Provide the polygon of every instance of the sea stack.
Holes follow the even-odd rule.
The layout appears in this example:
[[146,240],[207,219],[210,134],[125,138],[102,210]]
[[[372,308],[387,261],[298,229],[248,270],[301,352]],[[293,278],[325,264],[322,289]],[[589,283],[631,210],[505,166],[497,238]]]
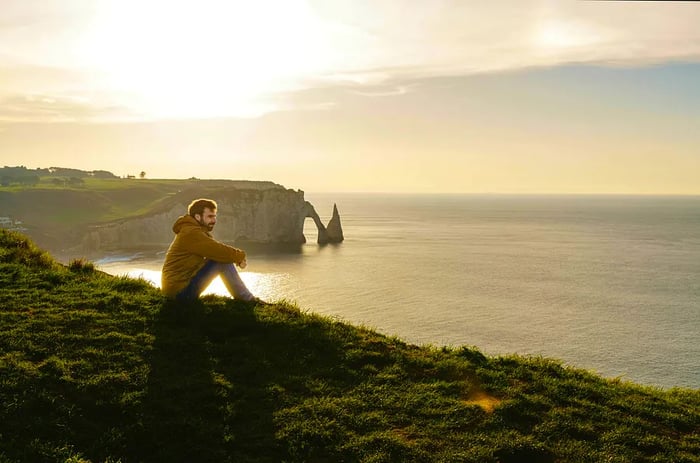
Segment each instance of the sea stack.
[[339,243],[345,240],[344,239],[340,218],[336,204],[334,204],[333,215],[326,228],[327,230],[327,238],[329,243]]

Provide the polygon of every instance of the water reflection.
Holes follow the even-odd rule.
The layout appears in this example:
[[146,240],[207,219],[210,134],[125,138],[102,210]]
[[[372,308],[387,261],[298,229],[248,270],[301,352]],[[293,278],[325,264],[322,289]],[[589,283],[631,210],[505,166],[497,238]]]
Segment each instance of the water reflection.
[[[308,278],[317,283],[319,279],[314,270],[315,266],[310,267],[301,265],[305,258],[310,256],[319,256],[331,250],[333,254],[339,250],[340,245],[320,246],[314,243],[308,243],[303,245],[251,246],[245,249],[249,257],[248,269],[240,272],[241,277],[253,294],[263,299],[271,301],[285,300],[297,302],[301,297],[307,305],[310,301],[302,297],[308,295]],[[94,261],[97,268],[112,275],[126,275],[133,278],[142,278],[159,289],[161,285],[161,272],[165,251],[140,250],[134,249],[111,253]],[[217,277],[202,294],[229,295],[221,279]]]
[[[285,273],[276,273],[240,272],[241,277],[253,294],[263,299],[275,300],[284,298],[284,294],[280,294],[280,288],[287,287],[291,276]],[[108,266],[102,266],[102,270],[114,275],[126,275],[132,278],[139,278],[147,281],[155,287],[160,288],[161,284],[161,271],[141,268],[120,268],[116,266],[110,266],[113,268],[104,268]],[[216,277],[203,293],[225,296],[230,296],[223,282],[220,277]]]

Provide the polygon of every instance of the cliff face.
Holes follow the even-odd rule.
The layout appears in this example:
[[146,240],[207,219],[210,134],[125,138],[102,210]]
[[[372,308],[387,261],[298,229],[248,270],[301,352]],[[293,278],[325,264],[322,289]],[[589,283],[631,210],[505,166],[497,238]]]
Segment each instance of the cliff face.
[[102,250],[132,248],[150,246],[167,246],[173,238],[172,225],[178,217],[186,214],[188,203],[199,197],[207,197],[215,200],[218,204],[217,223],[214,234],[217,239],[230,243],[243,242],[262,244],[301,244],[306,242],[303,232],[304,222],[307,217],[312,217],[319,228],[319,240],[321,244],[325,228],[318,218],[312,206],[304,200],[304,192],[280,188],[266,189],[244,189],[228,188],[204,192],[185,192],[176,195],[169,201],[164,202],[157,212],[135,218],[111,222],[90,227],[82,241],[82,249],[87,252]]
[[246,241],[265,244],[278,243],[304,243],[303,227],[306,214],[304,195],[303,191],[283,190],[265,190],[263,191],[242,191],[221,198],[217,201],[218,205],[216,233],[217,238],[226,241]]

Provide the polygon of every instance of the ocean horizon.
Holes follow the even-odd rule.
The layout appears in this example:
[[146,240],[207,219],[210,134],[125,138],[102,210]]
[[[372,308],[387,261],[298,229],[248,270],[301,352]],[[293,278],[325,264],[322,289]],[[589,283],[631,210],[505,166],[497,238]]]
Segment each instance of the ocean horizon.
[[[338,207],[346,240],[339,245],[316,245],[316,229],[310,218],[304,223],[307,242],[296,252],[250,251],[248,268],[241,275],[256,295],[272,301],[284,299],[297,303],[301,309],[360,324],[411,343],[453,346],[474,346],[489,355],[535,355],[558,359],[570,366],[592,370],[601,375],[664,388],[677,387],[700,388],[700,196],[413,194],[347,193],[305,193],[326,224],[336,203]],[[157,253],[146,251],[105,255],[95,263],[109,273],[144,277],[158,285],[165,249]],[[216,280],[207,292],[224,294],[223,284]]]

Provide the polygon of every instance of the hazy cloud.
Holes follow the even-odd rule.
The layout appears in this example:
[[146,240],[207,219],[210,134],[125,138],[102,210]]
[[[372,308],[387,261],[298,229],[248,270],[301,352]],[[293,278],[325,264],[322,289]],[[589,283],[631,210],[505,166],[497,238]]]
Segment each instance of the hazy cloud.
[[134,115],[129,116],[129,112],[126,108],[117,106],[101,106],[93,104],[89,101],[82,98],[55,96],[44,94],[33,94],[29,95],[18,95],[10,96],[0,100],[0,122],[93,122],[135,119]]
[[0,55],[0,81],[2,85],[0,89],[0,98],[9,94],[22,93],[43,92],[78,91],[83,92],[91,89],[89,76],[83,71],[76,69],[26,64],[5,58]]
[[[118,116],[128,118],[138,113],[162,116],[190,114],[201,117],[249,114],[254,116],[289,107],[257,106],[250,99],[274,99],[276,92],[345,84],[366,96],[393,96],[416,90],[403,84],[427,77],[470,75],[576,63],[609,66],[635,66],[682,61],[700,61],[700,2],[607,2],[563,0],[501,0],[494,2],[443,0],[419,2],[399,0],[322,0],[251,7],[252,2],[202,0],[193,5],[167,2],[125,2],[102,0],[2,0],[3,16],[0,25],[0,99],[10,106],[0,109],[4,121],[15,118],[45,120]],[[333,104],[323,101],[320,109]]]
[[[348,41],[359,39],[371,48],[355,47],[339,38],[336,45],[343,50],[345,60],[355,66],[329,74],[329,78],[347,79],[353,82],[379,82],[403,74],[411,77],[466,74],[573,63],[636,65],[682,60],[700,60],[700,3],[656,2],[598,2],[530,0],[490,2],[412,2],[410,6],[403,2],[353,2],[334,2],[342,5],[341,9],[318,5],[330,20],[341,21],[355,33],[344,35]],[[380,64],[391,71],[379,72],[373,70]]]

